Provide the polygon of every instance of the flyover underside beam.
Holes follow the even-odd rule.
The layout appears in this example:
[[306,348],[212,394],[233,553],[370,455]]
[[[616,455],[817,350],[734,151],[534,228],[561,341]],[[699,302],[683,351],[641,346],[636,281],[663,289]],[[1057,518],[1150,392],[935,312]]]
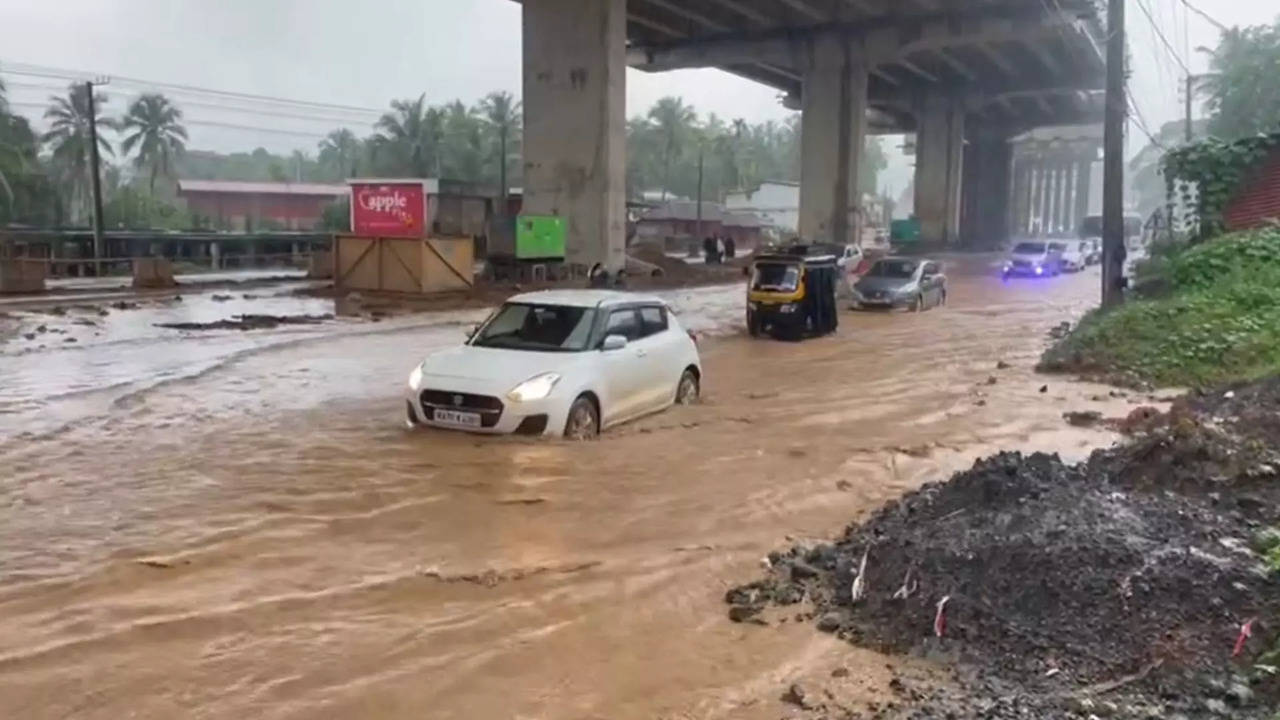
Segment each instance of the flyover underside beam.
[[858,167],[865,141],[867,108],[867,73],[860,48],[835,38],[828,38],[816,45],[812,58],[804,73],[801,138],[801,164],[799,230],[805,240],[841,243],[854,242],[859,226],[858,208],[859,204]]
[[589,267],[598,263],[611,271],[622,268],[625,261],[625,86],[626,0],[524,0],[523,5],[524,212],[533,215],[554,215],[565,219],[567,261]]
[[1082,46],[1090,43],[1078,20],[1069,16],[1023,13],[970,19],[958,24],[950,17],[909,25],[883,20],[854,23],[833,24],[759,32],[728,32],[670,43],[632,46],[628,51],[628,64],[641,69],[655,71],[756,62],[764,62],[802,67],[813,43],[825,36],[862,38],[869,51],[868,60],[871,66],[908,61],[916,55],[964,47],[989,48],[1006,43],[1028,43],[1056,37],[1070,39],[1078,37]]

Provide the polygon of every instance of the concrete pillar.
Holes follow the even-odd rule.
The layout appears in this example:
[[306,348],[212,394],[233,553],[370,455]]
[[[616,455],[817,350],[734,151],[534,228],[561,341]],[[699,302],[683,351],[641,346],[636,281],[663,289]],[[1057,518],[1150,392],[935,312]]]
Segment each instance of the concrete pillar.
[[1062,182],[1062,189],[1057,195],[1057,232],[1068,232],[1071,227],[1071,164],[1069,160],[1062,160],[1062,168],[1061,172]]
[[917,159],[915,178],[915,211],[921,227],[921,238],[924,242],[947,244],[957,242],[959,235],[960,195],[963,155],[964,121],[963,111],[959,104],[943,96],[929,95],[918,112]]
[[1046,205],[1047,215],[1046,227],[1048,234],[1057,233],[1057,214],[1062,207],[1062,166],[1055,158],[1050,165],[1050,177],[1050,186],[1048,186],[1048,201]]
[[867,87],[867,71],[861,47],[845,39],[824,35],[814,40],[809,66],[805,69],[802,92],[799,233],[806,241],[843,243],[856,242],[860,219],[860,190],[858,186],[858,166],[863,153],[866,131]]
[[1045,170],[1043,160],[1036,156],[1032,161],[1033,177],[1030,210],[1028,217],[1027,234],[1033,236],[1039,235],[1042,229],[1044,184]]
[[1089,206],[1090,187],[1092,174],[1093,157],[1092,153],[1087,153],[1076,160],[1075,215],[1075,220],[1077,224],[1088,214]]
[[972,136],[964,148],[962,194],[961,238],[967,248],[996,248],[1008,238],[1009,230],[1012,160],[1012,148],[1003,137],[990,134]]
[[220,261],[221,257],[220,243],[216,242],[209,243],[209,253],[211,264],[211,268],[215,270],[221,267]]
[[522,3],[524,139],[523,214],[560,216],[566,220],[566,261],[587,268],[599,263],[612,273],[625,265],[625,134],[626,0],[526,0]]
[[1025,217],[1029,186],[1029,175],[1027,161],[1025,156],[1019,156],[1014,160],[1012,183],[1011,182],[1012,198],[1010,204],[1010,215],[1009,226],[1013,234],[1023,234],[1025,230]]

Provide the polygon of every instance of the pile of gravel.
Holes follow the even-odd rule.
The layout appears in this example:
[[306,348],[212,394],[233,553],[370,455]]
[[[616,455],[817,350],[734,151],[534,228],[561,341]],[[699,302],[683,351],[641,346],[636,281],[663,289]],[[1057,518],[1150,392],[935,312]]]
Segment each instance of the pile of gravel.
[[[1237,408],[1274,413],[1255,404],[1226,403],[1250,391],[1244,388],[1217,402],[1183,403],[1151,432],[1072,467],[1053,455],[1006,453],[982,460],[945,482],[928,485],[884,507],[866,522],[849,527],[838,542],[772,553],[766,578],[728,591],[731,620],[759,620],[768,606],[796,606],[822,630],[880,651],[937,658],[957,669],[960,689],[925,689],[880,717],[1213,717],[1268,718],[1273,689],[1253,667],[1274,638],[1280,607],[1280,585],[1249,548],[1256,533],[1280,520],[1280,477],[1276,477],[1277,438],[1233,432]],[[1232,657],[1241,626],[1252,619],[1253,637]],[[943,627],[934,627],[944,598]],[[853,601],[855,579],[863,595]],[[1100,715],[1093,703],[1108,702]]]

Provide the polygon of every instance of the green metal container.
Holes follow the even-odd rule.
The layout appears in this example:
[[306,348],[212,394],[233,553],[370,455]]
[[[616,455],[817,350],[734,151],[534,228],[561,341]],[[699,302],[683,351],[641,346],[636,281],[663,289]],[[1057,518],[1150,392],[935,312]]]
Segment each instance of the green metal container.
[[892,220],[890,224],[890,241],[894,243],[911,243],[919,240],[920,232],[920,224],[918,218],[913,217],[906,219]]

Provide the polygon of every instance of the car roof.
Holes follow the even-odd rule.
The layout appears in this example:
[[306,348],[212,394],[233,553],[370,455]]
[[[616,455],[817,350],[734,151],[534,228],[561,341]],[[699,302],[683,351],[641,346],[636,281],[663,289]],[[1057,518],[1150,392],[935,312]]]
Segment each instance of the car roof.
[[556,289],[522,293],[508,298],[507,302],[569,306],[574,307],[588,307],[607,306],[631,303],[642,303],[665,304],[663,300],[653,295],[614,290],[590,289]]
[[886,256],[876,261],[909,261],[921,264],[928,262],[936,262],[928,258],[909,256]]

